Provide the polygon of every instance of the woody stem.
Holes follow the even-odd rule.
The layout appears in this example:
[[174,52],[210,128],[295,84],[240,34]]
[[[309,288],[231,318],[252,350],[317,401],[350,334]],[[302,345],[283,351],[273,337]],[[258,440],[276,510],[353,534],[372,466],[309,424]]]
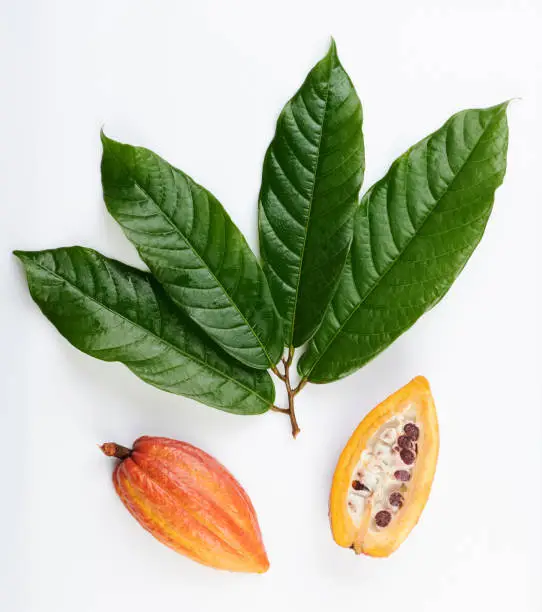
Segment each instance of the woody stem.
[[295,407],[294,400],[297,390],[292,388],[290,380],[290,367],[293,359],[294,351],[293,347],[290,346],[287,359],[283,359],[285,384],[288,397],[288,410],[290,418],[292,430],[292,434],[295,439],[300,431],[295,414]]
[[288,414],[290,418],[293,438],[295,438],[300,431],[299,425],[298,425],[295,413],[294,398],[301,390],[305,385],[307,381],[306,379],[302,379],[296,387],[292,388],[290,377],[290,369],[293,359],[295,349],[293,347],[289,347],[287,358],[282,357],[281,362],[283,365],[284,372],[280,371],[277,366],[272,366],[272,371],[285,385],[288,398],[288,408],[281,408],[274,405],[270,406],[272,411]]
[[100,448],[105,455],[110,457],[114,457],[118,459],[123,460],[129,457],[132,453],[132,449],[110,442],[108,442],[103,444]]

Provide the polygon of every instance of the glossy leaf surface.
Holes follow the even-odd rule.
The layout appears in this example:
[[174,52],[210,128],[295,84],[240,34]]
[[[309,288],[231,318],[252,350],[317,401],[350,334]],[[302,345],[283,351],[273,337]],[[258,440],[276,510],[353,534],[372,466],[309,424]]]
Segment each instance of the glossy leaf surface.
[[320,323],[337,285],[352,240],[352,222],[363,177],[364,151],[362,132],[362,107],[353,85],[338,59],[334,42],[328,54],[312,69],[302,86],[284,108],[277,122],[276,132],[265,157],[260,198],[259,221],[260,246],[266,274],[278,309],[283,319],[286,346],[300,346],[312,336]]
[[105,201],[109,211],[122,227],[128,238],[133,242],[142,258],[173,300],[216,342],[227,352],[245,364],[258,369],[266,369],[278,361],[283,349],[280,319],[274,305],[265,275],[241,233],[215,197],[185,174],[148,149],[118,143],[103,135],[102,181]]
[[468,110],[456,114],[440,129],[411,148],[394,163],[386,176],[372,187],[363,199],[355,218],[352,248],[339,285],[321,326],[298,365],[299,373],[313,382],[329,382],[343,377],[358,369],[382,351],[443,297],[465,265],[483,235],[493,204],[495,191],[505,175],[508,134],[505,103],[491,108]]
[[83,352],[105,361],[120,361],[145,382],[166,391],[192,398],[210,406],[238,414],[258,414],[266,411],[274,400],[274,386],[269,374],[245,368],[215,345],[197,326],[178,310],[159,284],[148,274],[103,256],[93,250],[80,247],[72,247],[38,252],[15,252],[25,267],[31,294],[45,315],[68,341]]

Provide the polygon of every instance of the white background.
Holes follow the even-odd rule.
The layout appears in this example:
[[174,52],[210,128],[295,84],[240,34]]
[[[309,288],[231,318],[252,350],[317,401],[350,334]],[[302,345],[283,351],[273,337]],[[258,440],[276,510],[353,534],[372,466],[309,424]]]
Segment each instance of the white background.
[[[0,231],[2,401],[1,405],[0,608],[3,612],[98,612],[102,610],[270,611],[395,610],[422,612],[540,610],[541,434],[541,232],[542,223],[540,134],[542,109],[540,48],[535,41],[542,29],[541,4],[538,0],[373,1],[139,0],[3,0],[0,37],[2,47]],[[448,297],[373,363],[340,383],[305,389],[297,402],[302,434],[293,442],[286,417],[272,413],[258,417],[232,416],[146,386],[120,365],[97,362],[73,349],[42,316],[29,297],[22,271],[10,250],[83,244],[138,266],[137,255],[103,208],[99,178],[100,126],[112,137],[153,148],[217,194],[256,250],[256,199],[264,151],[272,136],[277,113],[327,47],[332,34],[336,39],[340,56],[364,104],[367,159],[366,187],[380,177],[393,159],[459,109],[521,98],[510,106],[509,168],[483,241]],[[228,466],[248,490],[257,509],[272,567],[265,576],[227,574],[201,567],[158,544],[125,512],[110,483],[112,464],[95,446],[109,439],[128,445],[140,434],[161,434],[198,444]],[[432,495],[420,523],[400,550],[387,561],[358,557],[332,543],[327,516],[329,485],[338,455],[355,426],[372,406],[420,372],[431,381],[441,423],[441,454]]]

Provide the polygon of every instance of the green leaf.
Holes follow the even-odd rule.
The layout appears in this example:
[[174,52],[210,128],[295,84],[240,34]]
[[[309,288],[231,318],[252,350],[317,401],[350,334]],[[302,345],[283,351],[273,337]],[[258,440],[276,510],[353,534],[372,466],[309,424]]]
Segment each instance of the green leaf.
[[372,187],[363,199],[355,218],[353,245],[338,288],[321,326],[299,363],[299,373],[313,382],[324,383],[339,379],[355,371],[381,352],[444,296],[480,241],[493,205],[495,191],[505,175],[508,134],[506,111],[507,103],[486,109],[466,110],[455,115],[440,129],[411,148],[394,163],[386,176]]
[[269,374],[246,369],[213,344],[188,318],[179,311],[151,275],[105,257],[93,250],[80,247],[71,247],[37,252],[15,252],[25,267],[31,295],[46,316],[69,342],[85,353],[105,361],[120,361],[145,382],[163,390],[188,397],[222,410],[239,414],[257,414],[265,412],[274,401],[274,386]]
[[109,211],[122,227],[127,237],[133,242],[142,258],[173,300],[216,342],[227,352],[246,365],[264,370],[278,361],[283,351],[281,324],[264,273],[241,233],[216,198],[186,175],[149,150],[116,142],[103,135],[102,179],[105,201]]
[[364,172],[364,148],[362,132],[362,107],[353,85],[338,59],[333,41],[328,54],[314,67],[301,87],[284,108],[277,122],[276,133],[265,157],[260,197],[259,220],[260,243],[265,272],[285,329],[285,343],[289,346],[300,346],[314,334],[335,291],[351,244],[353,219]]

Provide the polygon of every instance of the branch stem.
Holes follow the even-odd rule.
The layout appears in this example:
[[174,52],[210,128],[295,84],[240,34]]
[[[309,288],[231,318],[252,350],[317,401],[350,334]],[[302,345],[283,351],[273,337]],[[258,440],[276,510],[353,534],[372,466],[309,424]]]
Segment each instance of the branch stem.
[[288,414],[290,418],[292,434],[295,439],[300,430],[295,413],[294,398],[301,390],[307,382],[306,378],[302,379],[295,388],[292,387],[290,377],[290,368],[292,364],[295,350],[293,346],[288,347],[288,355],[280,360],[284,369],[282,373],[275,364],[271,369],[276,377],[284,383],[286,388],[288,399],[288,408],[281,408],[275,405],[269,406],[272,411]]
[[285,414],[289,414],[289,410],[285,408],[281,408],[275,405],[271,405],[270,408],[270,410],[277,412],[283,413]]
[[272,366],[272,371],[281,381],[285,382],[286,379],[284,375],[280,372],[276,366]]
[[303,378],[299,383],[293,390],[293,394],[295,395],[301,391],[306,384],[308,382],[306,378]]
[[295,414],[295,406],[294,399],[297,391],[292,388],[290,380],[290,368],[294,354],[294,347],[289,347],[287,359],[283,359],[284,371],[284,379],[288,397],[288,410],[290,418],[293,438],[296,438],[300,431]]

